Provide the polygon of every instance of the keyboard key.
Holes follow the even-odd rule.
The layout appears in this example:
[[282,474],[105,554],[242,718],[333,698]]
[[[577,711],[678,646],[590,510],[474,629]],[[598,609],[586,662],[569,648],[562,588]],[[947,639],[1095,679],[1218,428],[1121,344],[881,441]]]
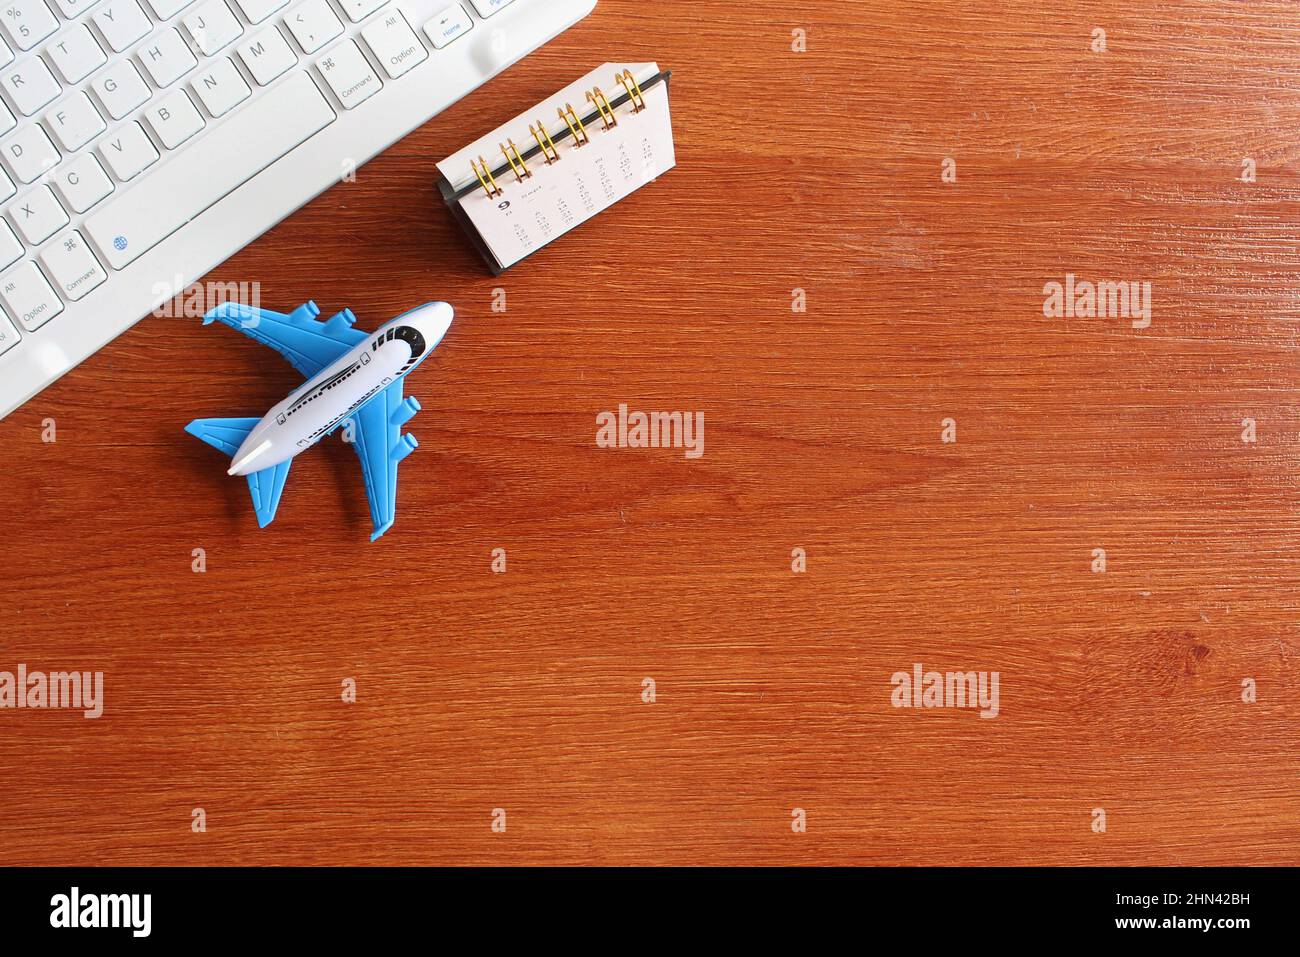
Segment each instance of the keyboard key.
[[4,66],[13,61],[14,57],[13,53],[3,39],[0,39],[0,66]]
[[288,43],[277,29],[271,27],[238,47],[240,57],[258,85],[266,85],[295,65],[298,60]]
[[482,18],[488,18],[503,8],[510,4],[514,0],[470,0]]
[[204,135],[203,148],[188,150],[186,162],[168,162],[85,220],[84,231],[112,268],[119,270],[142,255],[232,191],[335,120],[335,114],[306,71],[298,71],[240,109]]
[[9,215],[28,244],[37,245],[46,239],[68,222],[68,215],[47,185],[41,185],[9,207]]
[[229,57],[211,63],[208,69],[197,74],[191,82],[192,87],[210,114],[215,118],[222,116],[251,95],[251,90]]
[[265,20],[274,12],[287,5],[288,0],[237,0],[238,4],[245,14],[251,24],[257,24]]
[[6,268],[23,255],[23,247],[6,221],[0,218],[0,268]]
[[58,103],[44,118],[46,126],[52,130],[66,152],[72,152],[82,147],[106,128],[105,122],[84,93],[76,92]]
[[318,51],[327,43],[343,33],[343,25],[325,0],[309,0],[292,11],[285,21],[304,53],[310,54]]
[[130,60],[121,60],[112,64],[92,80],[91,86],[108,113],[115,120],[121,119],[149,99],[149,89]]
[[135,0],[110,0],[105,6],[99,8],[93,15],[93,19],[114,52],[121,52],[146,35],[153,25]]
[[11,169],[21,183],[32,183],[58,163],[60,155],[40,125],[33,123],[23,127],[2,145],[3,154]]
[[97,0],[55,0],[56,4],[67,19],[71,20],[83,13],[99,1]]
[[149,5],[160,20],[166,20],[170,18],[190,4],[194,0],[148,0]]
[[68,84],[78,83],[106,62],[106,55],[85,24],[78,24],[65,31],[47,48],[46,52]]
[[350,110],[382,88],[382,83],[354,42],[349,39],[335,47],[327,54],[316,61],[316,65],[345,108]]
[[174,149],[201,130],[205,125],[201,116],[182,88],[151,105],[145,112],[145,117],[165,148]]
[[346,14],[353,23],[359,22],[371,13],[383,6],[389,0],[340,0],[340,4]]
[[402,14],[395,9],[363,27],[362,36],[373,53],[382,65],[390,78],[400,77],[428,57],[428,53],[410,28]]
[[20,336],[16,329],[4,315],[0,314],[0,355],[18,343]]
[[0,135],[6,133],[16,126],[16,121],[12,114],[4,104],[0,101]]
[[183,22],[189,35],[205,56],[211,56],[243,34],[243,27],[223,0],[205,0],[183,18]]
[[147,42],[137,51],[137,55],[158,87],[164,88],[174,82],[195,66],[197,61],[177,30],[169,29],[157,35]]
[[29,50],[56,31],[58,24],[57,20],[42,0],[3,0],[0,4],[0,22],[11,43],[18,49],[24,51]]
[[78,232],[74,230],[61,236],[42,253],[40,258],[65,299],[74,303],[106,280],[107,275]]
[[85,153],[75,157],[58,170],[54,178],[54,184],[65,205],[77,213],[84,213],[111,193],[114,188],[112,182],[92,153]]
[[31,57],[20,64],[5,70],[4,85],[10,94],[15,105],[24,116],[30,116],[54,100],[60,92],[60,86],[40,57]]
[[0,169],[0,201],[7,199],[15,194],[16,188],[6,173]]
[[16,317],[25,331],[32,332],[65,309],[63,304],[33,262],[26,261],[0,280],[0,296],[10,316]]
[[473,22],[460,4],[454,4],[442,11],[424,25],[423,29],[435,48],[441,49],[473,28]]
[[157,161],[159,155],[138,122],[128,124],[118,130],[108,139],[100,143],[98,147],[99,151],[116,177],[123,181],[129,180]]

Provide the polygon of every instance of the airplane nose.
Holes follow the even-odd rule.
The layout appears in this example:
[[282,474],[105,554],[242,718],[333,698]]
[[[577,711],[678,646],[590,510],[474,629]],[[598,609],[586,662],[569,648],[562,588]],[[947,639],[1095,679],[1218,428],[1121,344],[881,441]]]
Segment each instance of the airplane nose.
[[448,330],[454,317],[454,311],[450,304],[442,301],[430,303],[420,309],[420,323],[426,339],[427,347],[431,349],[435,347]]

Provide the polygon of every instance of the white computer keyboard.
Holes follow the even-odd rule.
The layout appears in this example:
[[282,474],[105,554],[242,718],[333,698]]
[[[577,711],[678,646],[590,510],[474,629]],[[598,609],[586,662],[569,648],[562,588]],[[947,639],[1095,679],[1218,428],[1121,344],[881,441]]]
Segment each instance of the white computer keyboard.
[[593,0],[169,0],[0,0],[0,195],[0,418],[327,187],[476,87],[591,12]]

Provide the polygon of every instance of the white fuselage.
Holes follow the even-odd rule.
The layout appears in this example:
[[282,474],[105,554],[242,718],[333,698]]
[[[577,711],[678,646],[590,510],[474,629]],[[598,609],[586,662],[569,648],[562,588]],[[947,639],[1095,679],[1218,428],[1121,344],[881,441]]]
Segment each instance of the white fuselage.
[[435,301],[411,310],[387,323],[274,406],[252,430],[233,458],[230,475],[246,475],[283,463],[308,448],[392,384],[407,375],[431,353],[446,332],[454,315],[450,304]]

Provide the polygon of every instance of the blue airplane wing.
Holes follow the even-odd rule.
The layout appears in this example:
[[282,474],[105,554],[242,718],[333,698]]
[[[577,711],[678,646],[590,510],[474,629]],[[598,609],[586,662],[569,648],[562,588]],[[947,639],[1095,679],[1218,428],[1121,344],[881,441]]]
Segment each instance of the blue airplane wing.
[[204,324],[220,321],[282,354],[308,380],[366,338],[369,334],[352,328],[355,318],[350,310],[344,310],[327,321],[318,321],[319,309],[314,302],[309,301],[287,314],[279,313],[232,302],[223,303],[205,315]]
[[[227,455],[233,456],[248,435],[261,419],[255,418],[211,418],[194,420],[186,427],[186,431]],[[264,528],[274,519],[292,460],[248,475],[248,482],[259,526]]]
[[370,541],[375,541],[391,527],[395,519],[398,464],[419,446],[414,436],[402,433],[402,427],[422,408],[415,398],[403,398],[403,381],[399,379],[364,405],[352,417],[352,442],[360,459],[374,528]]

